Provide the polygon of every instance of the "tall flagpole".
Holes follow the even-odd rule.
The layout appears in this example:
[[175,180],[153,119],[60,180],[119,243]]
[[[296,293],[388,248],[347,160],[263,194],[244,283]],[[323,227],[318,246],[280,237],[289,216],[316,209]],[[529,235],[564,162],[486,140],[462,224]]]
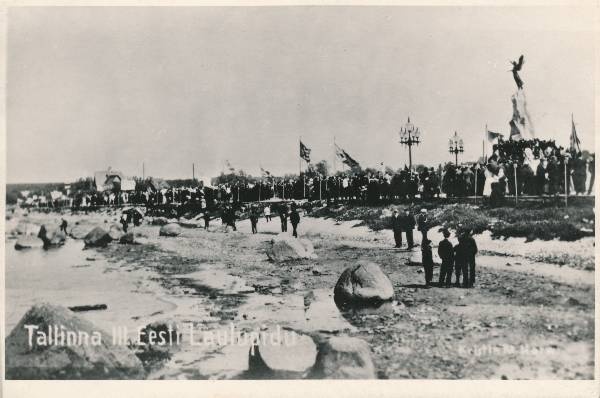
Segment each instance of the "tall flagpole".
[[334,172],[334,176],[337,172],[337,162],[336,160],[337,156],[336,145],[335,136],[333,137],[334,147],[334,156],[333,160]]

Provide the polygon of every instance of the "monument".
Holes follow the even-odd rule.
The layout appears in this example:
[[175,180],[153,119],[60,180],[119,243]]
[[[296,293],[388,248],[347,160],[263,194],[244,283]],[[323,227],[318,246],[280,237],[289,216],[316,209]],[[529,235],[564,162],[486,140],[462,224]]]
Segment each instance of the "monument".
[[517,86],[517,91],[512,95],[511,99],[513,110],[513,114],[509,124],[511,129],[510,132],[510,139],[512,140],[531,139],[535,137],[533,125],[528,111],[526,97],[523,88],[523,82],[519,74],[524,64],[524,57],[522,54],[517,61],[511,61],[513,77]]

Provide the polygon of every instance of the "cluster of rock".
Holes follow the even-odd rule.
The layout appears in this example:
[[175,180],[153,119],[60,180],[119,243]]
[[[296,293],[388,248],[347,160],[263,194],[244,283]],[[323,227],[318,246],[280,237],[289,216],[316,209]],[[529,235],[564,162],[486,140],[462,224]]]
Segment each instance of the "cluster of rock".
[[314,248],[310,240],[301,238],[295,238],[284,234],[280,234],[269,242],[265,252],[271,261],[280,262],[303,259],[316,259],[317,257],[314,251]]

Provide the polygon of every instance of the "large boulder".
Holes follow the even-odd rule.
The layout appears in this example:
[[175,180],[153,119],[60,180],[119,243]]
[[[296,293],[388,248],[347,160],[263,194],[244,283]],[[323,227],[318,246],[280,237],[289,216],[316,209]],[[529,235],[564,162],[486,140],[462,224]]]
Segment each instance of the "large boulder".
[[129,232],[125,234],[124,234],[120,237],[119,242],[121,244],[135,244],[137,243],[134,237],[134,236],[133,232]]
[[315,363],[317,352],[317,348],[312,338],[307,335],[302,335],[295,332],[279,328],[264,332],[265,338],[257,344],[255,343],[251,348],[249,352],[248,372],[247,377],[254,379],[292,379],[301,378],[307,375]]
[[37,236],[43,241],[45,247],[55,247],[60,246],[64,244],[66,239],[66,234],[57,227],[52,227],[46,228],[44,224],[40,228]]
[[[33,307],[25,314],[6,339],[6,379],[139,379],[145,375],[141,362],[125,345],[112,345],[112,337],[89,322],[63,307],[46,304],[40,304]],[[48,330],[52,329],[53,337],[57,327],[59,336],[65,335],[64,340],[51,338]]]
[[107,231],[100,227],[95,227],[84,237],[85,247],[105,247],[113,240]]
[[170,222],[164,217],[156,217],[150,220],[151,224],[152,225],[161,226],[166,225]]
[[21,250],[33,248],[41,248],[44,246],[44,242],[39,238],[34,236],[23,236],[19,238],[16,242],[14,246],[16,250]]
[[392,283],[377,264],[369,262],[365,262],[347,268],[341,275],[334,289],[334,300],[338,305],[349,304],[374,304],[393,299],[394,291]]
[[160,236],[171,237],[175,237],[180,235],[181,233],[181,229],[178,224],[172,223],[171,223],[161,227],[159,233]]
[[358,338],[342,336],[334,336],[319,343],[318,352],[315,365],[310,373],[309,377],[319,379],[375,379],[376,375],[375,368],[371,358],[370,350],[368,345],[365,341]]
[[108,233],[113,240],[119,240],[125,233],[122,226],[118,224],[112,224],[109,229]]
[[270,260],[279,262],[291,260],[304,259],[316,259],[317,255],[315,254],[313,244],[307,239],[301,238],[297,238],[287,235],[279,235],[268,243],[266,254]]
[[84,239],[87,234],[96,226],[88,223],[78,223],[69,228],[69,236],[70,236],[75,239]]
[[11,232],[12,235],[31,235],[36,236],[39,232],[40,226],[36,224],[26,221],[21,220],[18,223]]

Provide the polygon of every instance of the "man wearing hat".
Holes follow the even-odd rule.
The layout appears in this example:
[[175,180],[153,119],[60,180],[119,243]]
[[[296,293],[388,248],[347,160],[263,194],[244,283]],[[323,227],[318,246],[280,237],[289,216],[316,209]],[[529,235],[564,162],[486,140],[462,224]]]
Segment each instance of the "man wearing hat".
[[417,219],[418,230],[421,231],[422,237],[422,241],[427,240],[427,233],[429,228],[427,214],[427,209],[423,208],[422,208],[420,213]]
[[476,243],[473,237],[472,238],[471,230],[467,229],[464,234],[464,240],[466,255],[466,264],[468,268],[468,279],[467,283],[468,287],[473,287],[475,282],[475,257],[478,251]]
[[454,251],[452,243],[447,239],[450,237],[450,233],[446,227],[442,231],[444,238],[439,244],[438,247],[438,254],[442,261],[440,268],[439,281],[439,286],[451,286],[451,281],[452,271],[454,263]]
[[398,209],[394,209],[393,212],[391,220],[391,224],[394,235],[395,244],[395,248],[400,248],[402,245],[402,237],[403,223],[401,218],[398,213]]
[[411,213],[409,208],[405,208],[405,214],[401,218],[401,230],[405,232],[408,246],[406,248],[410,249],[414,247],[413,234],[413,230],[415,226],[415,219]]

